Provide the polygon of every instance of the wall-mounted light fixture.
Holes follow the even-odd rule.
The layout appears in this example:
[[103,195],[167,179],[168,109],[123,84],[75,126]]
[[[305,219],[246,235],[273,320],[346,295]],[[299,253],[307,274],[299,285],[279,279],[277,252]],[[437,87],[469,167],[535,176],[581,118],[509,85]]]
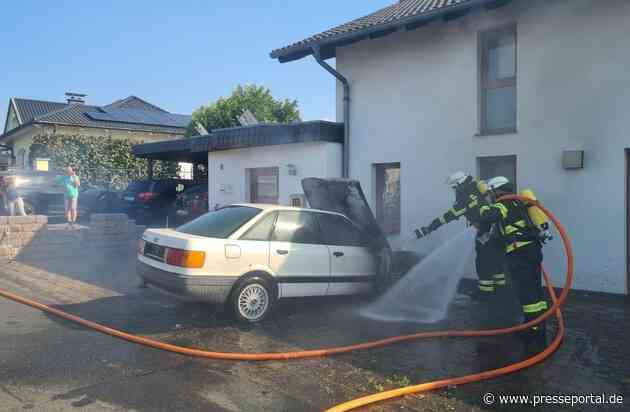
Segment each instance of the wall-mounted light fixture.
[[567,170],[576,169],[584,169],[584,150],[565,150],[562,154],[562,167]]

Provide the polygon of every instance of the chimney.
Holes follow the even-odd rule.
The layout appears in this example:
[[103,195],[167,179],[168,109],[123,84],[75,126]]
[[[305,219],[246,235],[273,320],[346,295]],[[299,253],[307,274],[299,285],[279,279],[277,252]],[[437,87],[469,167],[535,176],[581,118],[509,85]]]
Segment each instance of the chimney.
[[85,102],[85,97],[88,95],[84,94],[77,93],[71,92],[66,92],[65,94],[67,103],[70,104],[84,104]]

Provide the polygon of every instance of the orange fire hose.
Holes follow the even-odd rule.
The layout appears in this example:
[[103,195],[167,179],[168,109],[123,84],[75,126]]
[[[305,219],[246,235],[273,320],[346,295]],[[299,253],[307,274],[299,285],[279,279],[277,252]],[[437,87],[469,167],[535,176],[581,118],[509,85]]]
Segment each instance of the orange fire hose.
[[456,385],[493,378],[529,367],[547,358],[560,346],[564,332],[564,325],[560,308],[567,298],[573,277],[573,253],[568,235],[562,224],[552,213],[537,202],[523,196],[511,195],[501,198],[505,200],[512,199],[534,204],[540,208],[555,225],[562,239],[565,249],[567,261],[567,274],[564,287],[558,298],[555,293],[547,273],[543,271],[547,287],[553,303],[549,310],[536,319],[524,324],[502,329],[469,331],[447,331],[425,332],[398,336],[364,343],[332,348],[280,353],[245,353],[208,351],[169,344],[145,337],[134,335],[93,322],[1,289],[0,296],[32,307],[114,337],[145,346],[189,356],[214,359],[252,361],[287,360],[326,356],[387,346],[402,342],[431,337],[495,336],[517,332],[537,325],[555,313],[559,324],[558,333],[550,346],[542,352],[523,361],[501,368],[466,376],[431,382],[379,393],[338,405],[327,411],[346,411],[377,402],[409,394],[424,392],[452,385]]

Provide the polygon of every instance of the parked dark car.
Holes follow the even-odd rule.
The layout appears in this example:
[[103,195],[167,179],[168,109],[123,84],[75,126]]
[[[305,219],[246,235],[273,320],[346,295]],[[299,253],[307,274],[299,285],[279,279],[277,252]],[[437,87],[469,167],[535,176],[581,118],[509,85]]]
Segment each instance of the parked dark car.
[[134,219],[138,222],[144,224],[155,224],[161,226],[167,225],[167,219],[170,226],[174,218],[174,207],[177,195],[193,184],[191,180],[182,180],[171,179],[167,180],[151,180],[135,181],[129,184],[126,190],[122,195],[123,212],[128,214],[130,218]]
[[[65,211],[64,198],[65,189],[56,179],[57,175],[53,172],[18,170],[9,170],[0,172],[0,177],[15,176],[17,181],[17,189],[24,202],[24,209],[27,215],[37,214],[52,217],[62,217]],[[120,208],[118,195],[114,192],[87,184],[81,184],[78,206],[79,220],[86,220],[93,213],[104,213],[113,212]],[[0,214],[7,214],[6,205],[0,205]]]
[[209,211],[208,200],[208,183],[202,183],[190,187],[178,195],[175,204],[175,217],[177,225],[180,225],[185,223],[208,212]]

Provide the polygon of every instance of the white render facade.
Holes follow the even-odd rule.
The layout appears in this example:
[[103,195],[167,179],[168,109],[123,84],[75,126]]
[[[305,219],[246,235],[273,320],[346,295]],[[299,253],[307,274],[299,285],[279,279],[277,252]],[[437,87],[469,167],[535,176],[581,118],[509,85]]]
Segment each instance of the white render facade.
[[281,205],[291,205],[291,195],[302,194],[301,179],[308,177],[336,178],[341,176],[342,158],[342,145],[338,143],[320,141],[316,142],[281,144],[265,146],[260,146],[208,152],[208,166],[209,204],[211,208],[217,206],[251,201],[251,176],[249,171],[253,169],[262,169],[277,168],[277,202]]
[[[458,169],[478,173],[478,157],[516,155],[518,189],[532,188],[542,202],[561,219],[572,237],[576,267],[574,288],[617,293],[628,293],[627,258],[627,164],[626,149],[630,148],[630,45],[630,2],[623,0],[528,0],[512,2],[498,9],[475,12],[456,20],[435,22],[413,31],[395,33],[379,39],[363,41],[337,49],[336,69],[350,81],[350,177],[360,181],[367,197],[375,207],[374,164],[400,162],[401,234],[390,236],[394,247],[402,248],[414,229],[427,223],[453,205],[453,193],[444,183],[447,176]],[[508,134],[479,136],[479,102],[478,36],[480,32],[513,23],[517,26],[517,132]],[[557,286],[564,280],[564,263],[560,239],[556,238],[544,248],[545,262]],[[426,253],[465,227],[459,221],[441,229],[420,242]],[[562,167],[562,153],[566,150],[584,150],[584,169],[568,170]],[[337,120],[343,121],[341,87],[337,90]]]

